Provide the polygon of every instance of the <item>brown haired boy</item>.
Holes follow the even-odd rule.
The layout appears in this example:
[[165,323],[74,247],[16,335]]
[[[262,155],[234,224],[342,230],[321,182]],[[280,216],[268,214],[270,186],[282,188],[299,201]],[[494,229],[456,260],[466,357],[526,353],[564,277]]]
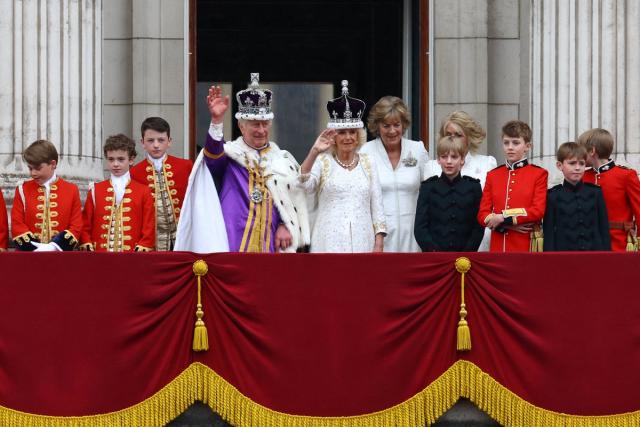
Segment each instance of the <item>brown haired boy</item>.
[[587,152],[584,147],[574,142],[566,142],[559,147],[557,153],[557,166],[564,176],[564,182],[548,190],[546,210],[543,223],[544,231],[544,251],[607,251],[611,250],[607,212],[601,189],[597,185],[582,182],[587,160]]
[[592,183],[601,187],[606,205],[609,221],[609,231],[611,238],[611,246],[613,251],[637,251],[638,247],[636,238],[637,222],[640,218],[640,182],[635,170],[617,164],[610,158],[614,145],[613,137],[606,129],[595,128],[581,134],[578,139],[578,143],[584,146],[587,151],[587,164],[592,167],[587,169],[584,176],[584,182]]
[[477,219],[479,222],[492,230],[490,247],[490,251],[499,252],[525,252],[542,250],[539,244],[540,223],[545,213],[548,171],[528,162],[527,154],[531,147],[532,130],[525,122],[515,120],[506,123],[502,129],[502,140],[506,163],[488,172]]
[[84,210],[84,229],[82,235],[82,249],[93,251],[123,252],[128,251],[152,251],[155,245],[155,213],[152,196],[148,187],[130,179],[129,169],[136,156],[135,143],[125,135],[119,134],[108,137],[103,149],[111,175],[110,179],[94,184],[88,193]]
[[173,249],[178,221],[192,166],[191,161],[168,155],[167,152],[172,143],[169,123],[160,117],[149,117],[142,122],[141,129],[141,144],[146,153],[146,159],[131,168],[131,175],[132,179],[149,187],[155,200],[156,224],[156,244],[157,250],[168,251]]
[[16,189],[11,214],[11,231],[17,250],[24,251],[69,251],[74,249],[78,242],[82,228],[82,217],[79,193],[77,186],[58,177],[55,172],[58,164],[58,153],[55,147],[51,142],[44,140],[38,140],[27,147],[23,153],[23,158],[27,164],[32,179],[19,184]]
[[437,146],[437,160],[442,170],[442,175],[432,177],[422,183],[417,203],[414,231],[415,238],[422,251],[477,251],[483,237],[483,227],[476,221],[476,217],[482,195],[482,191],[479,180],[460,174],[468,148],[460,138],[443,137],[439,140]]

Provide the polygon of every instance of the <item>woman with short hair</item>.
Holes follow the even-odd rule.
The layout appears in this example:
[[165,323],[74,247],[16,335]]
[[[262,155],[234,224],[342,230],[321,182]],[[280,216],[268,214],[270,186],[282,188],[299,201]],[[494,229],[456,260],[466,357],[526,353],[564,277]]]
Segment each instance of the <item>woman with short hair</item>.
[[[478,153],[479,148],[486,137],[486,133],[479,123],[475,120],[467,113],[463,111],[454,111],[443,119],[439,132],[440,138],[448,136],[459,138],[469,147],[469,151],[465,159],[465,163],[461,171],[462,175],[472,177],[480,180],[482,188],[484,186],[487,172],[495,168],[497,165],[496,159],[492,156],[484,155]],[[434,175],[440,175],[441,169],[435,160],[429,162],[429,166],[427,170],[427,177]]]
[[420,250],[414,236],[414,228],[416,205],[421,182],[423,178],[425,165],[428,160],[428,154],[422,141],[414,141],[402,137],[410,124],[410,114],[406,105],[400,98],[393,96],[384,96],[374,105],[369,113],[367,124],[369,132],[377,138],[366,143],[360,151],[372,157],[376,165],[381,185],[387,232],[385,239],[385,252],[419,252]]

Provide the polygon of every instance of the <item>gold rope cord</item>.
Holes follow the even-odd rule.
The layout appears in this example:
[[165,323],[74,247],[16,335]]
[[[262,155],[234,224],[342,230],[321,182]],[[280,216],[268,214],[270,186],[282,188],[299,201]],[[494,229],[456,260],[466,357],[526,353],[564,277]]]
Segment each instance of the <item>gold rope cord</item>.
[[192,348],[195,352],[202,351],[207,351],[209,348],[208,337],[208,333],[203,319],[204,313],[202,309],[201,292],[201,277],[208,273],[208,264],[203,260],[198,260],[193,263],[193,271],[197,278],[197,301],[196,318]]
[[558,427],[615,427],[640,425],[640,411],[604,416],[582,416],[565,414],[546,410],[528,403],[507,389],[471,362],[459,360],[427,387],[402,403],[381,411],[362,415],[345,417],[317,417],[292,415],[271,410],[252,401],[208,367],[199,363],[193,363],[175,379],[151,397],[135,405],[119,411],[98,415],[74,417],[58,417],[35,415],[0,407],[0,426],[72,427],[163,426],[180,415],[196,400],[204,402],[215,412],[235,427],[369,427],[384,426],[420,427],[432,424],[462,396],[469,399],[499,423],[507,427],[553,426]]
[[470,330],[466,316],[467,314],[464,296],[465,284],[465,275],[471,268],[471,263],[469,259],[465,257],[456,258],[455,264],[455,268],[461,275],[461,302],[459,316],[460,314],[460,319],[458,323],[457,334],[457,351],[467,351],[471,350],[471,341]]

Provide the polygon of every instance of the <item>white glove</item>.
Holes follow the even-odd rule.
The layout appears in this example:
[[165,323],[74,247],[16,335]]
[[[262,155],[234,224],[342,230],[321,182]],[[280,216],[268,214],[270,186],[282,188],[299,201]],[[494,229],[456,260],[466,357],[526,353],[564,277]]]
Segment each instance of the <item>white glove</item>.
[[40,251],[44,252],[61,251],[63,250],[56,244],[57,243],[52,242],[45,244],[37,242],[30,242],[37,248],[33,251],[36,252]]

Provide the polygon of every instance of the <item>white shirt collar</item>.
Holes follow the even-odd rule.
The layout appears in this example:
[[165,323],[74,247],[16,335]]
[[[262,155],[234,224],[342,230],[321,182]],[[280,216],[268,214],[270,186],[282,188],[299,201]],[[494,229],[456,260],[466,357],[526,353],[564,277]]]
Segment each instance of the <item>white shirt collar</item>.
[[153,166],[156,171],[160,171],[162,170],[164,161],[167,157],[167,153],[165,153],[160,159],[156,159],[147,154],[147,159],[152,162]]
[[121,176],[117,177],[111,174],[110,182],[114,189],[114,193],[116,197],[116,205],[119,205],[123,198],[126,187],[130,180],[130,174],[128,170],[126,173]]
[[50,186],[57,180],[57,176],[55,172],[53,174],[42,186],[45,187],[46,195],[48,196],[50,192]]

